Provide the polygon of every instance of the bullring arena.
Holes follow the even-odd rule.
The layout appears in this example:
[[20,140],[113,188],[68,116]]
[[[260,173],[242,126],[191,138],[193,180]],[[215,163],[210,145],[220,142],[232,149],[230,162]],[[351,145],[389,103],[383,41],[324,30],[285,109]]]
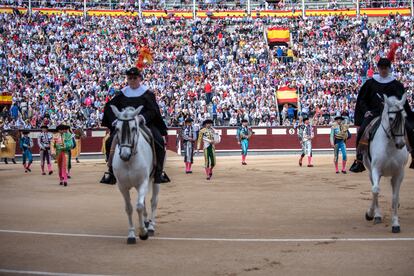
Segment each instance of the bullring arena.
[[0,274],[5,275],[26,274],[41,275],[412,275],[414,268],[414,171],[406,169],[406,176],[402,185],[400,206],[401,234],[392,234],[390,225],[391,189],[387,179],[382,180],[380,202],[384,217],[383,223],[376,225],[365,220],[364,214],[371,201],[370,186],[367,173],[340,175],[334,173],[331,155],[315,155],[314,168],[297,166],[297,156],[288,155],[268,156],[249,156],[247,166],[240,166],[240,156],[220,156],[212,181],[205,180],[201,157],[196,158],[193,175],[186,175],[181,157],[169,151],[166,169],[173,181],[161,187],[156,235],[134,245],[126,245],[127,221],[122,197],[116,186],[101,185],[97,183],[105,168],[103,160],[81,159],[81,163],[74,164],[73,176],[68,187],[58,186],[55,176],[41,176],[39,163],[34,164],[32,173],[24,174],[21,165],[0,165],[1,182],[0,189]]
[[[387,178],[382,178],[379,202],[383,217],[382,223],[367,222],[365,213],[372,202],[371,186],[367,171],[358,174],[334,172],[332,143],[343,150],[346,142],[349,151],[347,171],[354,159],[359,112],[370,118],[371,109],[363,111],[357,101],[361,86],[372,78],[376,81],[377,65],[386,56],[393,70],[379,80],[387,85],[395,78],[405,87],[407,106],[414,112],[414,63],[414,0],[388,1],[357,1],[228,0],[64,1],[0,0],[0,275],[94,276],[99,275],[211,275],[215,276],[286,275],[383,275],[414,276],[414,170],[406,169],[400,193],[399,215],[401,230],[391,223],[391,187]],[[115,122],[106,118],[104,106],[121,93],[140,101],[153,93],[156,104],[143,103],[145,112],[152,110],[153,119],[119,116],[120,146],[146,162],[112,163],[119,187],[126,186],[122,171],[135,181],[150,172],[151,161],[142,149],[142,140],[128,136],[140,127],[132,122],[145,122],[154,134],[164,135],[168,153],[165,169],[172,181],[161,185],[155,235],[132,244],[127,244],[128,224],[123,198],[117,186],[99,184],[103,173],[107,170],[102,151],[111,152],[110,143],[103,147],[107,130]],[[404,128],[403,118],[413,114],[399,102],[384,97],[383,132],[396,144],[372,142],[381,153],[390,153],[383,160],[403,160],[403,144]],[[202,130],[199,139],[211,158],[214,146],[218,154],[213,177],[209,181],[209,166],[204,170],[203,154],[196,155],[192,174],[185,174],[182,150],[192,157],[191,147],[179,143],[202,126],[212,123],[216,129],[205,141]],[[49,147],[57,153],[52,175],[42,174],[38,155],[49,157]],[[249,147],[246,167],[241,165],[240,144],[246,152],[247,138]],[[303,141],[304,167],[297,165],[300,152],[299,136]],[[362,103],[377,109],[372,97],[365,96]],[[163,160],[162,142],[158,138],[158,160]],[[350,124],[336,133],[338,120]],[[134,209],[135,231],[138,237],[138,217]],[[378,97],[395,91],[375,91]],[[238,128],[247,121],[252,130]],[[54,135],[38,134],[48,128]],[[181,129],[192,121],[194,129]],[[404,162],[395,162],[392,173]],[[135,207],[137,193],[133,191],[132,199]],[[67,179],[66,170],[71,168],[71,179]],[[221,143],[205,147],[217,139]],[[32,151],[35,159],[30,171]],[[302,127],[301,119],[311,124]],[[131,158],[119,153],[124,161]],[[307,166],[313,158],[314,167]]]

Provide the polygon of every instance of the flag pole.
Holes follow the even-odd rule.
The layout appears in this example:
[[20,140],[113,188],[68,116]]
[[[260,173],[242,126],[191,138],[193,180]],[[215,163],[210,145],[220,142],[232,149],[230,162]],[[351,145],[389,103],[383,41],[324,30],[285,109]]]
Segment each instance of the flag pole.
[[138,11],[138,15],[140,20],[142,20],[142,0],[139,0],[138,5],[139,3]]
[[411,17],[414,18],[414,1],[413,0],[409,1],[411,2]]
[[196,19],[196,2],[197,1],[193,0],[193,19]]
[[305,18],[306,16],[305,6],[305,2],[306,1],[302,0],[302,17]]
[[247,0],[247,10],[248,16],[251,16],[251,0]]
[[357,14],[356,15],[358,20],[360,17],[360,4],[359,0],[356,0],[356,12]]

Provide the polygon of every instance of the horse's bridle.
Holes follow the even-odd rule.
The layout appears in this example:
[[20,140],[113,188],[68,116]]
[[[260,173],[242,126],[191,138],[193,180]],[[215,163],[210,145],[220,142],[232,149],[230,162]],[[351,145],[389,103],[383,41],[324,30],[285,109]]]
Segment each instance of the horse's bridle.
[[[118,140],[118,144],[120,153],[123,147],[130,148],[131,150],[131,155],[135,155],[136,153],[136,145],[135,136],[133,132],[136,132],[138,131],[138,125],[137,125],[135,130],[132,132],[128,132],[129,135],[133,135],[132,136],[132,140],[130,144],[123,144],[121,140],[123,139],[119,139]],[[123,122],[123,124],[122,128],[124,128],[125,124],[126,123],[130,121],[137,120],[134,118],[130,118],[132,119],[117,119],[117,121],[119,121]],[[121,138],[122,138],[122,132],[121,134]],[[131,140],[131,139],[127,139],[127,140]]]
[[381,124],[382,127],[388,138],[389,139],[391,139],[397,137],[401,137],[405,136],[405,128],[403,125],[402,130],[403,128],[402,133],[396,134],[393,132],[395,125],[396,127],[399,122],[401,124],[402,122],[404,109],[402,107],[402,109],[395,111],[389,111],[387,112],[388,116],[390,114],[399,114],[401,119],[397,120],[397,119],[399,116],[397,115],[396,118],[395,122],[389,127],[390,131],[388,132],[384,127],[382,123]]

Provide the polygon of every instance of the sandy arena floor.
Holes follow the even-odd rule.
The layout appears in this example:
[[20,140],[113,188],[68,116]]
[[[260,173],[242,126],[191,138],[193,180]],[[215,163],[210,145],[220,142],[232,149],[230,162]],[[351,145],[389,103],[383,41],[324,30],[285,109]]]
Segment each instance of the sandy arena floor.
[[181,157],[171,156],[167,164],[167,171],[174,182],[162,186],[156,237],[130,245],[126,245],[127,220],[121,195],[116,187],[97,184],[106,166],[102,162],[86,160],[74,165],[69,187],[58,186],[57,175],[41,176],[39,163],[34,164],[32,173],[24,174],[21,165],[0,165],[0,275],[11,275],[23,271],[51,275],[88,274],[121,275],[365,275],[414,275],[414,170],[407,170],[401,193],[400,218],[402,233],[392,234],[390,225],[391,189],[387,178],[382,181],[380,202],[385,220],[379,226],[364,220],[364,214],[370,203],[371,196],[367,173],[340,175],[334,174],[331,155],[321,155],[314,158],[315,168],[298,167],[296,156],[253,156],[248,159],[248,166],[241,167],[239,157],[219,157],[213,180],[205,180],[201,158],[196,158],[193,175],[185,175]]

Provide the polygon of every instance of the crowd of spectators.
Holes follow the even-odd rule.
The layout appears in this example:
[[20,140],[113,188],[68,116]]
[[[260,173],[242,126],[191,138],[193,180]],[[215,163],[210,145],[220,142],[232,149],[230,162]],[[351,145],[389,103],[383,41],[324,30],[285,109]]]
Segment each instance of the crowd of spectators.
[[[250,0],[250,6],[252,11],[273,10],[302,10],[302,0]],[[202,10],[218,11],[235,10],[248,10],[248,0],[200,0],[196,2],[197,9]],[[193,0],[141,0],[141,8],[144,10],[163,10],[167,9],[182,10],[193,10]],[[86,9],[109,9],[138,10],[139,0],[88,0],[86,3]],[[40,7],[45,8],[55,8],[84,10],[84,0],[31,0],[31,6],[34,8]],[[356,8],[356,0],[348,0],[344,1],[330,0],[321,1],[313,0],[306,0],[304,4],[306,9],[343,9]],[[400,7],[410,7],[410,0],[359,0],[359,4],[361,8],[377,8]],[[26,7],[29,5],[29,0],[0,0],[0,5]]]
[[[163,116],[168,126],[180,126],[188,115],[199,122],[211,117],[217,125],[238,125],[243,117],[253,125],[266,126],[291,125],[298,116],[310,116],[316,125],[328,125],[334,116],[341,114],[353,122],[355,103],[358,91],[364,81],[373,75],[377,58],[386,54],[392,41],[405,42],[398,51],[396,61],[393,66],[394,74],[406,87],[410,104],[414,106],[413,96],[414,86],[414,41],[413,20],[396,15],[388,17],[376,22],[368,22],[367,18],[358,19],[339,16],[285,19],[267,18],[232,18],[216,20],[206,19],[189,20],[148,18],[142,22],[136,17],[82,17],[63,15],[47,16],[35,12],[31,18],[23,14],[0,14],[0,92],[13,92],[13,105],[4,107],[0,111],[0,116],[4,117],[5,128],[37,128],[46,123],[52,126],[64,122],[83,128],[99,128],[104,104],[125,85],[124,70],[136,63],[140,47],[147,45],[153,52],[154,62],[144,69],[145,84],[155,93]],[[291,33],[290,47],[280,46],[269,47],[263,32],[270,26],[287,26]],[[275,93],[282,85],[297,89],[300,99],[299,103],[279,107]]]

